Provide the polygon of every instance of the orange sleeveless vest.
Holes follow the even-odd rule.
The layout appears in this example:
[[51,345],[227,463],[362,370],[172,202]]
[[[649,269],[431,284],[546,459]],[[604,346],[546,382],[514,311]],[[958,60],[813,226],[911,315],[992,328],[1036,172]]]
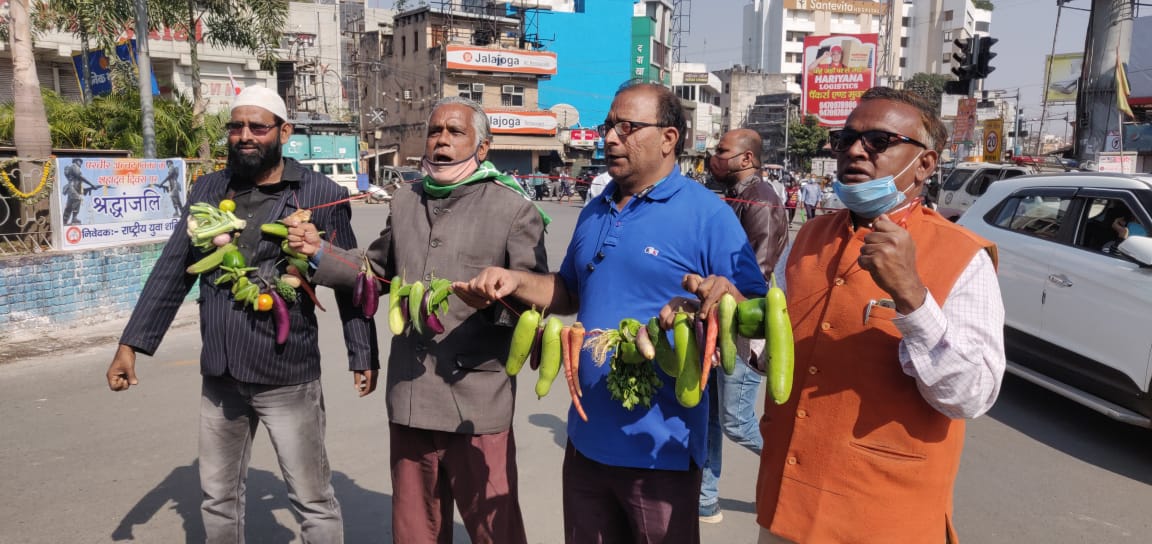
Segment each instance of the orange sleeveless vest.
[[[963,444],[964,420],[951,420],[925,402],[912,378],[903,373],[897,353],[901,335],[891,321],[898,314],[892,309],[873,306],[867,321],[863,321],[869,301],[890,298],[857,263],[866,230],[853,231],[848,211],[815,218],[798,233],[787,264],[787,296],[796,342],[795,380],[790,401],[780,406],[768,399],[761,425],[764,443],[757,486],[758,523],[778,535],[800,543],[942,543],[951,534],[952,491]],[[925,208],[912,209],[906,225],[916,245],[918,274],[940,306],[975,253],[993,245]]]

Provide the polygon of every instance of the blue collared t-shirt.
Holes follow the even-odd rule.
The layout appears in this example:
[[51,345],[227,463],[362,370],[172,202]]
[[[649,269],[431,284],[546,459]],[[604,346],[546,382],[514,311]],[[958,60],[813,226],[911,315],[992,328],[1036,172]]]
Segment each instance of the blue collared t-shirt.
[[[676,169],[646,193],[631,199],[622,211],[611,201],[617,185],[612,182],[582,210],[560,272],[568,290],[580,299],[579,319],[587,330],[617,328],[622,318],[634,318],[646,323],[674,296],[692,296],[680,287],[685,273],[726,276],[747,296],[762,296],[767,290],[753,251],[731,207],[701,185],[685,177]],[[663,383],[649,410],[641,405],[629,411],[611,397],[606,386],[609,363],[596,368],[587,350],[580,354],[579,380],[584,393],[581,401],[590,421],[585,422],[570,408],[567,433],[574,446],[587,458],[607,465],[672,470],[687,470],[691,459],[702,467],[706,456],[707,396],[692,410],[680,405],[674,395],[674,379],[656,369]]]

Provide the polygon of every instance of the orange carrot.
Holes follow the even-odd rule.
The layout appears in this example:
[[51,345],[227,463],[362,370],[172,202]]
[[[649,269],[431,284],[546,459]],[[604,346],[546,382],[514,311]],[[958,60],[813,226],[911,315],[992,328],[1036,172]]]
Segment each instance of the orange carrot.
[[717,347],[718,329],[719,331],[717,306],[713,306],[708,315],[703,353],[701,378],[700,385],[700,390],[704,391],[706,388]]
[[588,414],[584,414],[584,408],[578,400],[582,396],[579,392],[579,355],[584,346],[584,325],[578,322],[572,326],[563,328],[569,334],[560,333],[560,339],[568,339],[568,348],[564,354],[564,378],[568,378],[568,392],[573,400],[573,406],[581,419],[588,422]]
[[583,326],[579,321],[572,325],[571,333],[571,345],[574,346],[572,353],[572,372],[574,376],[575,391],[578,397],[582,397],[582,390],[580,385],[578,372],[580,363],[580,352],[582,351],[585,337],[585,330]]
[[571,349],[570,334],[571,326],[566,326],[561,329],[560,335],[561,345],[561,359],[566,375],[570,373],[570,357]]

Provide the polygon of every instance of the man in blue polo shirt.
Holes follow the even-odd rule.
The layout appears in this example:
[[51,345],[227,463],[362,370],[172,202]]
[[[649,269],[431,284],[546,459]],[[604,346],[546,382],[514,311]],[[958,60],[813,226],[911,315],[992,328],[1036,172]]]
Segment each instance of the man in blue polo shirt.
[[[622,88],[614,98],[608,118],[600,128],[612,182],[582,210],[560,272],[546,275],[488,267],[470,281],[454,283],[455,293],[467,304],[482,308],[507,295],[559,314],[575,313],[587,329],[615,329],[622,318],[650,319],[672,298],[690,295],[680,285],[685,274],[726,276],[745,296],[761,296],[767,289],[752,249],[732,209],[705,188],[682,175],[675,160],[683,148],[686,121],[678,98],[668,89],[654,84],[634,84]],[[663,383],[649,408],[626,409],[611,397],[605,382],[610,365],[594,366],[589,353],[582,350],[579,377],[588,421],[584,421],[570,408],[567,428],[569,439],[563,467],[565,539],[570,543],[601,542],[699,542],[698,505],[702,466],[706,458],[707,398],[691,410],[680,405],[674,395],[674,379],[659,373]]]

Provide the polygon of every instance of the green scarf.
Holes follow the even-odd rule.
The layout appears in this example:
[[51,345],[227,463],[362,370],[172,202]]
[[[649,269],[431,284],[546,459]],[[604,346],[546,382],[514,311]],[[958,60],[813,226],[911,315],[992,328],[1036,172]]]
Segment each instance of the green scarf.
[[[476,182],[492,179],[512,189],[526,198],[530,198],[521,185],[511,176],[503,174],[497,170],[491,162],[483,161],[474,173],[458,183],[450,185],[439,185],[427,175],[423,179],[423,186],[425,194],[432,198],[443,198],[449,196],[454,189]],[[552,220],[537,203],[536,207],[546,227]]]

